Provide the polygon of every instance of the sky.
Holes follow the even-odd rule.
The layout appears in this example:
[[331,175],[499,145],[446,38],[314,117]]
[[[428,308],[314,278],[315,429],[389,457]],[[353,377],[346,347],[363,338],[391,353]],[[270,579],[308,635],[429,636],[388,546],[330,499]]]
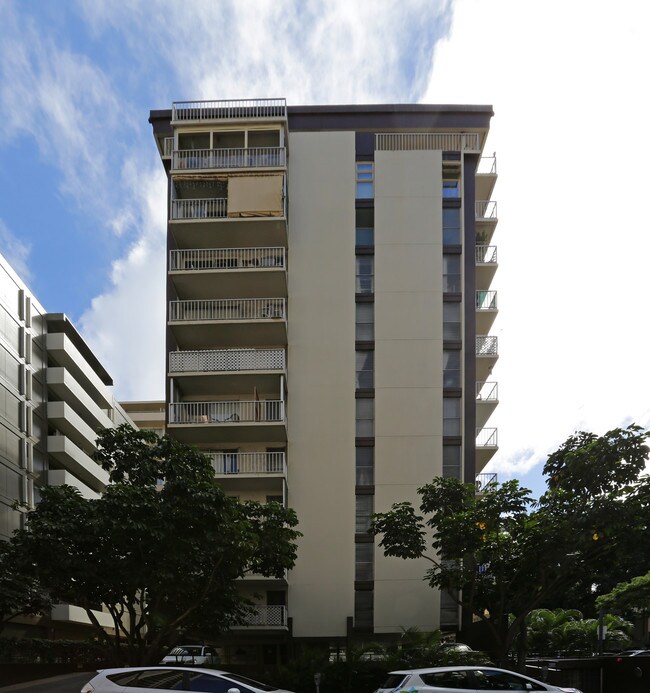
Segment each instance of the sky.
[[499,222],[493,241],[498,247],[499,270],[494,281],[500,313],[491,333],[498,335],[500,359],[491,378],[498,381],[500,405],[488,424],[499,428],[499,451],[486,471],[496,471],[501,481],[514,476],[539,494],[544,458],[576,430],[604,431],[634,422],[650,429],[647,294],[650,227],[644,204],[649,186],[650,135],[647,131],[650,4],[641,0],[528,0],[120,0],[0,0],[0,249],[48,311],[67,313],[113,376],[116,396],[124,401],[164,398],[165,177],[148,122],[149,110],[167,108],[176,100],[285,97],[289,104],[418,103],[491,104],[496,112],[484,154],[496,152],[499,178],[493,197],[498,202]]

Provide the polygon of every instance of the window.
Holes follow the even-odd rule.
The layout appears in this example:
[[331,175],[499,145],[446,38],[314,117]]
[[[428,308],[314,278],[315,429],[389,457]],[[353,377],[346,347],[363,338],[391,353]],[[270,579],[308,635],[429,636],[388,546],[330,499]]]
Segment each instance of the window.
[[470,689],[468,677],[469,675],[467,671],[446,671],[444,672],[438,672],[421,674],[420,677],[424,683],[428,686],[435,688]]
[[443,292],[462,292],[461,275],[461,255],[455,255],[443,254]]
[[267,495],[266,498],[266,503],[277,503],[281,505],[285,504],[284,503],[284,499],[282,495]]
[[360,581],[371,581],[374,577],[374,543],[357,543],[355,546],[355,580]]
[[456,179],[454,180],[448,179],[443,181],[443,188],[442,190],[443,198],[460,198],[460,181]]
[[370,495],[357,495],[356,498],[355,523],[355,533],[366,533],[369,531],[371,514],[373,514],[374,496]]
[[356,199],[372,199],[374,196],[374,162],[356,162]]
[[475,684],[476,690],[483,690],[496,691],[500,690],[519,691],[542,691],[547,690],[544,686],[510,673],[496,670],[485,669],[474,671]]
[[461,406],[462,400],[459,398],[443,398],[443,436],[461,436]]
[[355,244],[358,246],[370,246],[374,245],[374,208],[358,208],[356,211],[356,233]]
[[445,350],[443,352],[443,387],[448,388],[456,388],[461,387],[461,350]]
[[374,447],[356,447],[356,485],[363,486],[369,486],[374,484]]
[[238,688],[241,693],[253,693],[253,690],[245,687],[238,683],[224,679],[219,676],[203,673],[190,673],[189,674],[189,691],[205,693],[225,693],[232,688]]
[[460,208],[456,207],[454,208],[443,208],[443,245],[457,245],[461,244],[461,223]]
[[461,479],[461,447],[456,445],[443,445],[443,453],[442,476],[446,478],[454,478]]
[[354,626],[357,628],[372,628],[374,617],[374,592],[357,590],[355,593],[354,618]]
[[356,399],[356,437],[372,437],[374,434],[374,399],[368,398],[363,398],[361,399]]
[[356,286],[355,291],[359,294],[372,294],[374,290],[374,257],[371,255],[361,255],[356,257]]
[[[140,671],[136,681],[130,681],[126,685],[140,689],[183,690],[183,671],[168,669],[153,669],[151,670]],[[121,680],[119,685],[125,685]]]
[[374,307],[372,303],[356,303],[356,322],[355,339],[358,341],[370,341],[374,340]]
[[462,337],[461,326],[461,302],[443,302],[443,340],[452,341],[460,341]]
[[357,389],[369,389],[374,387],[374,351],[356,351],[356,374],[355,385]]

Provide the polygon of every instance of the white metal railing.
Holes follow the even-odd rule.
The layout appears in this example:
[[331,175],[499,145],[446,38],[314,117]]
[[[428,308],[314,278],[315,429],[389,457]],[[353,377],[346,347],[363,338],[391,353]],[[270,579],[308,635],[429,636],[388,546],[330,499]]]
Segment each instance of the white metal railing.
[[477,310],[497,310],[497,292],[494,290],[477,290],[475,293],[475,306]]
[[170,403],[169,418],[170,423],[177,424],[193,424],[253,422],[284,422],[284,400],[234,400],[234,401],[202,402],[182,402]]
[[498,401],[498,382],[483,381],[485,382],[476,382],[476,398],[477,402],[494,402]]
[[282,319],[286,317],[284,298],[253,298],[249,299],[225,299],[185,300],[171,301],[169,307],[169,322],[190,321],[217,320],[221,321],[242,320]]
[[497,174],[497,165],[496,152],[491,156],[484,156],[480,158],[479,163],[477,169],[477,174]]
[[497,428],[485,428],[481,429],[476,429],[476,447],[496,447],[498,443],[497,442]]
[[163,139],[163,158],[169,158],[172,156],[174,137],[167,137]]
[[189,351],[175,351],[169,353],[169,371],[173,373],[194,372],[229,372],[247,370],[285,370],[285,349],[250,349],[236,349]]
[[267,118],[287,118],[287,112],[286,99],[282,98],[270,99],[219,100],[201,101],[180,101],[172,103],[172,121],[213,120],[220,120],[243,119],[249,120]]
[[257,475],[286,474],[286,458],[284,452],[255,452],[245,453],[224,451],[226,452],[213,452],[205,453],[212,463],[216,475],[251,474]]
[[491,356],[498,355],[498,340],[497,336],[487,335],[476,335],[476,341],[475,352],[477,356]]
[[480,473],[475,475],[475,483],[477,492],[483,491],[489,485],[497,483],[497,473]]
[[282,147],[252,147],[250,148],[208,149],[178,150],[173,151],[172,164],[172,169],[178,170],[187,169],[211,169],[281,167],[286,166],[286,149]]
[[200,219],[223,218],[227,217],[227,198],[203,198],[199,199],[175,199],[171,200],[171,220],[186,219]]
[[240,627],[287,627],[287,606],[274,606],[260,605],[252,608],[252,610],[245,616],[240,624]]
[[497,245],[475,245],[475,260],[477,264],[497,264]]
[[194,271],[221,269],[261,268],[285,268],[285,247],[260,247],[258,248],[231,248],[176,250],[170,251],[170,260],[169,265],[170,271],[181,271],[185,270]]
[[477,220],[497,220],[497,203],[493,200],[477,200],[475,203],[475,216]]
[[375,149],[382,151],[440,150],[447,151],[480,151],[480,139],[478,133],[376,133]]

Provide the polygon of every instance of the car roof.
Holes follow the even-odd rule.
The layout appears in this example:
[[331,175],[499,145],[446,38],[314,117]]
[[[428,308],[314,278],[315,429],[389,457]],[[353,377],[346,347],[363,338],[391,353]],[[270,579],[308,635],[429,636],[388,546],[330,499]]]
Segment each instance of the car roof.
[[461,665],[457,666],[431,667],[426,668],[408,669],[391,671],[390,674],[412,674],[433,673],[451,671],[468,671],[483,670],[487,669],[497,671],[508,671],[497,667],[477,665]]
[[[133,667],[107,668],[98,670],[99,673],[106,674],[126,672],[135,671],[166,670],[170,668],[169,666],[157,664],[158,665]],[[223,675],[227,676],[231,675],[231,672],[209,668],[180,666],[173,666],[173,671],[192,671],[197,672]]]

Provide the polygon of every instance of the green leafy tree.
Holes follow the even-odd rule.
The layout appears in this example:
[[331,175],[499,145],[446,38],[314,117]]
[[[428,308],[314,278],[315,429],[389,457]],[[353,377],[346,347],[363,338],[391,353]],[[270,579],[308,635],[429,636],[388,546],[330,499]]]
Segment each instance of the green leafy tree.
[[650,611],[650,570],[647,574],[635,577],[629,581],[620,583],[615,586],[613,590],[606,594],[599,596],[596,600],[596,604],[599,609],[608,609],[615,608],[627,611]]
[[[610,576],[616,564],[626,565],[625,549],[636,541],[647,541],[649,484],[643,473],[648,454],[647,433],[634,425],[624,429],[616,429],[600,437],[584,432],[571,437],[549,458],[543,470],[548,477],[548,490],[536,504],[526,490],[513,480],[476,496],[474,484],[463,484],[456,479],[438,478],[420,489],[420,516],[409,503],[396,503],[389,512],[375,514],[372,531],[381,538],[380,545],[386,555],[405,559],[424,558],[431,563],[425,577],[431,586],[449,592],[463,608],[466,628],[469,615],[483,623],[494,645],[493,655],[503,663],[517,641],[521,664],[526,654],[526,618],[531,611],[559,597],[571,585],[590,578],[598,589],[598,574],[607,566]],[[638,558],[648,566],[650,554]]]
[[[249,603],[239,595],[236,580],[250,572],[280,578],[296,559],[297,520],[294,512],[276,503],[239,502],[227,496],[215,482],[210,461],[198,451],[167,437],[159,438],[153,433],[122,426],[99,431],[97,461],[109,474],[110,484],[100,499],[87,500],[70,486],[44,488],[40,504],[27,515],[27,529],[17,532],[12,542],[25,568],[33,572],[55,600],[83,606],[111,660],[120,661],[125,655],[130,664],[155,662],[163,645],[173,644],[182,634],[209,630],[214,635],[245,615]],[[110,637],[99,623],[92,609],[103,603],[113,619],[115,635]]]

